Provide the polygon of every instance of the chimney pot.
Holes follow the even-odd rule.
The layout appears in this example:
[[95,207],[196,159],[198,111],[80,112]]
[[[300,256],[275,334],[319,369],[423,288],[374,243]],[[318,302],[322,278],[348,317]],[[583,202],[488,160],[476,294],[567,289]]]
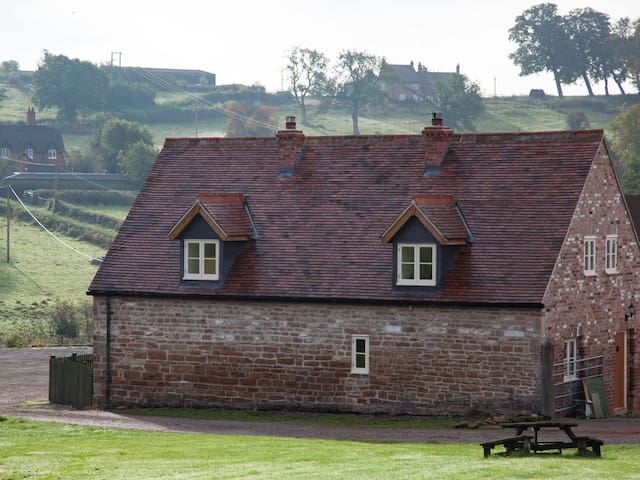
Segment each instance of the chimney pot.
[[432,126],[443,126],[443,122],[442,113],[440,112],[433,112],[432,115]]
[[296,117],[294,116],[287,116],[286,118],[286,122],[285,126],[287,130],[295,130],[296,128]]

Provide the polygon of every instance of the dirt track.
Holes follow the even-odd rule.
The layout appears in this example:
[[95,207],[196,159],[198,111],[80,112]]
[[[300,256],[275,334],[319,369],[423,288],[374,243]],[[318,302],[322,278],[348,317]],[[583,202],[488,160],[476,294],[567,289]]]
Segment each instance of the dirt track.
[[[89,349],[46,348],[42,349],[0,349],[0,415],[14,416],[38,420],[44,420],[95,426],[152,431],[297,437],[304,438],[349,439],[366,441],[379,440],[413,441],[422,442],[432,441],[452,443],[477,443],[506,436],[504,431],[499,426],[474,430],[427,430],[362,428],[290,424],[285,422],[249,422],[148,417],[139,417],[123,413],[92,409],[79,411],[64,407],[46,405],[25,407],[19,405],[26,401],[45,402],[48,397],[48,360],[51,355],[67,356],[74,352],[89,353]],[[604,420],[578,420],[577,433],[603,439],[605,444],[640,444],[640,418],[612,418]]]

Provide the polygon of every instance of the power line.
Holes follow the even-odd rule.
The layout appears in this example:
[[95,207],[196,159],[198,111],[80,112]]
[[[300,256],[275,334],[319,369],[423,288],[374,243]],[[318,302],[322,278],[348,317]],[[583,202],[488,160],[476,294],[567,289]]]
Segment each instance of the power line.
[[262,127],[271,129],[275,131],[278,126],[260,121],[250,117],[245,116],[218,106],[204,97],[193,94],[166,80],[148,71],[141,67],[133,67],[132,71],[159,88],[177,93],[180,93],[197,102],[231,118],[243,121],[254,126]]
[[58,237],[47,228],[29,209],[22,201],[19,196],[9,184],[8,187],[14,196],[22,207],[42,229],[57,241],[65,247],[74,252],[82,256],[91,260],[100,260],[95,257],[84,253],[78,250],[72,246],[68,244]]

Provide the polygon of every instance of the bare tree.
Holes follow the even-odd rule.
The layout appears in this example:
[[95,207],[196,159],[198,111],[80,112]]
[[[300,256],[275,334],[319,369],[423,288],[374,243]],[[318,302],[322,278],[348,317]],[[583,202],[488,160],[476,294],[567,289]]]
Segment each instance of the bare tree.
[[382,92],[380,74],[384,60],[380,57],[363,52],[347,50],[340,54],[335,79],[337,99],[350,106],[353,126],[353,134],[358,136],[359,132],[358,120],[362,107],[368,104],[383,102],[386,95]]
[[327,69],[328,61],[326,56],[322,53],[312,49],[296,47],[289,54],[287,68],[291,85],[291,90],[293,94],[300,111],[302,124],[307,124],[307,114],[306,99],[308,95],[321,94],[324,92],[327,81]]

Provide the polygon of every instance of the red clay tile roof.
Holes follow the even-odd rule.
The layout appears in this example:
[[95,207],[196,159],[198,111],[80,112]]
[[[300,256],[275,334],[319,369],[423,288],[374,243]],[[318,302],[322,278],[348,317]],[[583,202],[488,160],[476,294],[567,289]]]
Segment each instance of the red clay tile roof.
[[[438,174],[425,176],[425,141],[422,135],[401,135],[306,137],[301,158],[290,178],[278,178],[280,160],[276,138],[167,139],[146,182],[89,289],[89,294],[180,295],[214,297],[324,299],[351,301],[396,301],[542,304],[543,295],[592,162],[604,142],[602,130],[570,132],[454,134],[449,137],[450,144]],[[427,195],[452,196],[462,212],[475,240],[458,248],[441,289],[430,297],[393,295],[393,245],[382,241],[382,236],[412,200]],[[248,202],[260,238],[247,241],[220,290],[181,287],[180,242],[166,236],[193,204],[197,194],[241,193]],[[450,214],[442,218],[421,206],[434,224],[458,231],[460,225],[449,225]]]
[[218,235],[224,241],[246,241],[254,235],[249,214],[244,205],[245,200],[243,194],[198,194],[196,201],[176,224],[168,234],[168,239],[175,240],[196,215],[200,215]]
[[469,239],[469,234],[462,215],[453,197],[449,195],[424,195],[414,197],[409,207],[400,215],[383,235],[382,240],[386,243],[391,242],[394,236],[406,223],[410,218],[415,217],[425,226],[441,245],[455,245],[466,244]]

